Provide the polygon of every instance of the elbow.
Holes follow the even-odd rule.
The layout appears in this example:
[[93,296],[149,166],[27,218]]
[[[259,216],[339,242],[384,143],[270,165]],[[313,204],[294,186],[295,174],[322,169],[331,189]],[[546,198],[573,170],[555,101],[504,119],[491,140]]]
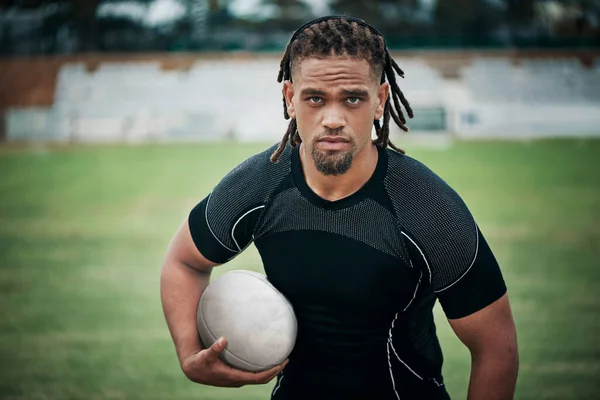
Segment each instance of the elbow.
[[508,362],[511,367],[511,369],[514,373],[515,377],[518,373],[519,365],[519,355],[518,346],[516,342],[516,340],[514,343],[508,346],[507,347],[507,356]]
[[516,375],[518,371],[519,365],[519,352],[516,333],[514,330],[513,334],[509,336],[504,344],[502,351],[504,355],[505,362]]
[[473,349],[471,352],[473,366],[493,366],[493,367],[499,375],[512,376],[516,379],[519,367],[519,352],[516,340],[499,345],[478,349]]
[[503,351],[497,357],[497,361],[499,366],[504,372],[507,376],[512,376],[516,379],[518,374],[519,364],[519,358],[518,347],[516,343],[512,343],[504,347]]

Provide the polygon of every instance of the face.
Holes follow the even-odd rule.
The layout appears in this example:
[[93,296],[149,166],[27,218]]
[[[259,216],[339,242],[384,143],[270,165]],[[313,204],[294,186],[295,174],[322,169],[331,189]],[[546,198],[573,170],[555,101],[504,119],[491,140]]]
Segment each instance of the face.
[[366,60],[340,57],[332,57],[324,59],[309,58],[302,61],[293,71],[293,84],[287,80],[284,84],[283,91],[290,117],[296,119],[299,134],[302,140],[302,145],[311,156],[317,169],[325,175],[341,175],[348,171],[354,159],[368,148],[367,144],[371,143],[371,134],[374,120],[382,117],[389,90],[388,83],[381,84]]

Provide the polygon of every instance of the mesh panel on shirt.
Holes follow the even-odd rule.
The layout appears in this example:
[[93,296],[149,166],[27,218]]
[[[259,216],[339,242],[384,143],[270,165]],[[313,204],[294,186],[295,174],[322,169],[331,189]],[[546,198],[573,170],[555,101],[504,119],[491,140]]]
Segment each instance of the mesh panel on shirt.
[[288,146],[277,163],[272,163],[269,158],[277,146],[273,147],[248,159],[229,172],[219,183],[212,192],[209,199],[206,212],[208,224],[214,234],[222,243],[233,251],[238,251],[231,235],[232,221],[235,221],[246,212],[259,205],[264,205],[275,190],[290,172],[290,162],[291,148]]
[[388,171],[384,183],[392,202],[399,221],[405,231],[417,244],[424,254],[431,270],[431,281],[433,289],[437,291],[442,290],[458,280],[470,266],[474,258],[477,247],[477,229],[473,218],[467,207],[457,193],[438,176],[424,165],[410,157],[389,151]]
[[394,257],[408,264],[408,257],[404,248],[399,228],[392,213],[376,202],[368,198],[350,207],[341,209],[325,209],[316,206],[303,197],[297,188],[293,187],[279,193],[272,200],[255,233],[257,238],[261,236],[278,232],[298,230],[314,230],[328,232],[348,237],[361,242],[371,247]]

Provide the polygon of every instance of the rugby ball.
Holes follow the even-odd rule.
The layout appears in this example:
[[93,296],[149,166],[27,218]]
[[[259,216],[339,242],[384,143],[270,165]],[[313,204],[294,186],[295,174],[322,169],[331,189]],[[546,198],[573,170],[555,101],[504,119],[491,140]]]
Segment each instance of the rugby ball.
[[199,301],[197,313],[197,325],[202,344],[207,348],[223,335],[227,340],[227,346],[221,354],[222,361],[235,368],[247,371],[255,372],[268,369],[283,362],[291,352],[295,344],[297,332],[297,321],[291,304],[268,280],[264,275],[253,271],[243,270],[234,270],[223,275],[214,280],[206,287]]

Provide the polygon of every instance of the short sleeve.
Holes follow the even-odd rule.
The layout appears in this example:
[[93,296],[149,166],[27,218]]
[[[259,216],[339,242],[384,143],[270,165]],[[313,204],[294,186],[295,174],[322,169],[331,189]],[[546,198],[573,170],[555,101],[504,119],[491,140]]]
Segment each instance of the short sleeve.
[[188,222],[192,238],[196,246],[202,255],[211,261],[221,264],[228,261],[240,253],[253,241],[254,229],[270,197],[289,173],[289,152],[284,152],[279,163],[271,163],[269,158],[275,148],[271,148],[263,152],[251,157],[230,171],[214,188],[211,193],[192,209],[188,218]]
[[427,200],[431,205],[430,212],[421,214],[421,224],[409,231],[403,232],[409,242],[411,260],[416,260],[416,265],[422,269],[448,318],[455,319],[469,315],[487,306],[502,296],[507,291],[497,260],[467,207],[458,194],[447,186],[440,186],[442,195],[432,196]]
[[[262,207],[252,209],[242,215],[238,218],[219,215],[218,209],[209,209],[208,206],[212,193],[191,210],[188,220],[191,235],[194,242],[201,254],[209,260],[221,264],[233,258],[249,245],[252,240],[253,229],[260,211]],[[208,221],[212,221],[213,227]]]
[[392,202],[414,265],[422,269],[431,289],[437,296],[448,318],[456,319],[473,313],[492,303],[507,291],[497,262],[468,207],[459,194],[444,180],[423,164],[409,157],[394,155],[390,160],[390,172],[386,182],[386,187]]
[[500,298],[506,293],[507,289],[497,260],[480,230],[477,228],[477,243],[476,252],[472,262],[464,272],[451,284],[435,292],[446,315],[450,319],[456,319],[464,317],[479,311]]

